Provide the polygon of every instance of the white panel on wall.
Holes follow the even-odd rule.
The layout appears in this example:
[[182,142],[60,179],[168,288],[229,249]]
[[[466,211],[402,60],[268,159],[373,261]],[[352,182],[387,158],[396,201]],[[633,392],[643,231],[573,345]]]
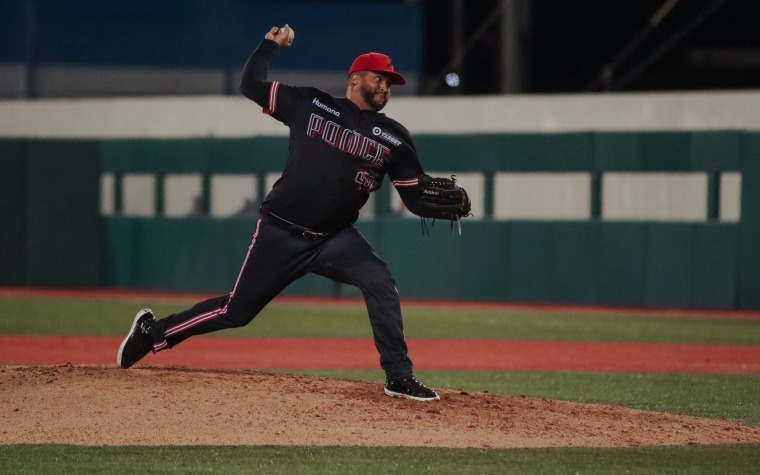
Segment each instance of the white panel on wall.
[[602,218],[609,220],[652,220],[675,221],[702,221],[707,219],[707,186],[708,178],[706,173],[614,173],[602,174]]
[[740,172],[727,172],[720,175],[720,203],[719,216],[721,221],[728,222],[739,222],[741,218],[741,191],[742,177]]
[[155,215],[155,193],[156,177],[152,174],[125,174],[122,178],[123,214],[127,216],[139,216],[147,217]]
[[591,177],[590,173],[497,173],[494,178],[494,217],[498,219],[517,219],[536,220],[540,219],[563,220],[589,219],[591,214],[590,195]]
[[258,203],[256,202],[257,192],[257,184],[256,175],[237,175],[218,174],[211,177],[211,188],[210,211],[211,215],[217,217],[244,216],[258,215]]
[[202,174],[169,174],[164,177],[164,215],[171,217],[179,217],[201,213],[202,193]]

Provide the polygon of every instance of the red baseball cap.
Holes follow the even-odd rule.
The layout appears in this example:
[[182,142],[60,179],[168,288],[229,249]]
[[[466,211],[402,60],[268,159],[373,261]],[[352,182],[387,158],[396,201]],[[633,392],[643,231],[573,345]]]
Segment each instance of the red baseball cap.
[[362,71],[367,71],[380,72],[389,75],[391,84],[398,85],[402,85],[406,84],[405,78],[400,74],[395,72],[391,59],[385,54],[372,52],[358,56],[350,67],[349,75],[355,72]]

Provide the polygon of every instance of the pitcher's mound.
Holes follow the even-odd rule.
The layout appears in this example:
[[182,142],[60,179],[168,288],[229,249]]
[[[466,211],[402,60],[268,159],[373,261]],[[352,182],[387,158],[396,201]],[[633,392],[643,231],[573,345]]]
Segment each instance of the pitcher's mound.
[[275,445],[481,447],[507,448],[524,447],[624,447],[654,445],[717,444],[760,442],[760,428],[709,419],[635,410],[613,406],[585,404],[446,390],[438,391],[443,400],[425,403],[391,398],[381,393],[383,384],[263,373],[245,370],[196,370],[168,367],[146,367],[123,370],[112,366],[0,366],[0,399],[4,408],[0,415],[0,429],[2,444],[151,445]]

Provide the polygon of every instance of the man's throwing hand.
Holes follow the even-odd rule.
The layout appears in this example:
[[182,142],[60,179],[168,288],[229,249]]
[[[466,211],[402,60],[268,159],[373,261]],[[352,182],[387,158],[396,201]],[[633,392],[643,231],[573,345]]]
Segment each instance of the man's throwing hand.
[[281,47],[288,47],[292,46],[294,39],[294,30],[286,23],[284,27],[272,27],[269,32],[266,33],[265,38],[274,41]]

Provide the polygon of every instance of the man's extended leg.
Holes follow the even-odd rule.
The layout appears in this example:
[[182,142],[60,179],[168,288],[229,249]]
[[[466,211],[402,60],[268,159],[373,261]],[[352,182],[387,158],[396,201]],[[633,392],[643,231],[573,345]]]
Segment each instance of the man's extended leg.
[[[155,352],[170,348],[192,336],[246,325],[284,288],[294,280],[306,273],[306,266],[320,246],[312,241],[308,241],[265,223],[260,220],[234,288],[229,295],[215,297],[199,303],[189,309],[156,321],[147,308],[148,316],[143,315],[138,326],[136,318],[132,328],[122,344],[117,357],[118,365],[128,368],[151,351]],[[146,337],[150,340],[151,346],[145,350]]]

